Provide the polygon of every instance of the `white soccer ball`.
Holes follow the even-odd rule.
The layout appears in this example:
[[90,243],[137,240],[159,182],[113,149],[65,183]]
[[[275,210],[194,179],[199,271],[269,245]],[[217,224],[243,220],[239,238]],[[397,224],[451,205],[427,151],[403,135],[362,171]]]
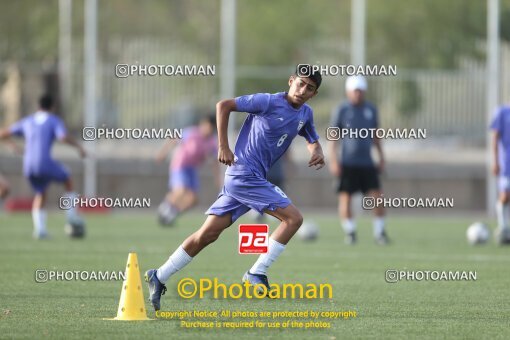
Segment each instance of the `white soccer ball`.
[[297,236],[304,241],[312,241],[317,239],[319,234],[319,229],[316,223],[312,221],[304,221],[300,228],[299,228],[297,232]]
[[481,222],[476,222],[472,224],[471,224],[467,230],[466,236],[469,243],[469,244],[473,245],[482,244],[488,241],[490,234],[488,227],[483,223]]
[[85,224],[84,219],[79,216],[75,216],[71,218],[70,218],[67,223],[66,223],[64,228],[66,235],[70,237],[71,238],[81,238],[85,237]]

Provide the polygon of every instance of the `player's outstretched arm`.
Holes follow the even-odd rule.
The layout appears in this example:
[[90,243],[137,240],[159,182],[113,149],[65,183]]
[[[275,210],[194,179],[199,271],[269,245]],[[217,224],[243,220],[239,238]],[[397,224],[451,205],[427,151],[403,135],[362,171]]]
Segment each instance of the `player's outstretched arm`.
[[500,171],[499,162],[498,152],[499,142],[499,132],[497,131],[493,131],[491,135],[491,145],[493,162],[492,165],[492,169],[493,175],[498,176]]
[[381,139],[376,137],[374,140],[374,144],[378,153],[379,159],[379,164],[378,168],[379,172],[383,173],[385,166],[385,161],[384,154],[383,152]]
[[86,152],[84,148],[79,144],[78,144],[74,138],[68,135],[66,135],[61,141],[64,143],[74,147],[79,151],[81,159],[86,157]]
[[221,101],[217,103],[216,108],[216,115],[218,135],[218,161],[229,166],[234,163],[234,156],[233,152],[229,149],[228,132],[228,127],[229,117],[231,112],[236,110],[236,106],[235,99],[227,99]]
[[338,177],[341,173],[341,165],[337,158],[337,154],[338,154],[337,150],[338,146],[338,141],[330,140],[328,143],[329,165],[329,169],[331,174],[334,176]]
[[325,166],[325,160],[322,148],[319,142],[317,140],[316,142],[307,144],[308,151],[310,152],[311,156],[310,160],[308,164],[309,167],[315,166],[317,171]]
[[1,130],[0,128],[0,140],[5,140],[5,141],[9,147],[15,154],[22,155],[23,153],[23,149],[18,146],[12,139],[11,137],[14,135],[10,129],[6,128],[2,128]]

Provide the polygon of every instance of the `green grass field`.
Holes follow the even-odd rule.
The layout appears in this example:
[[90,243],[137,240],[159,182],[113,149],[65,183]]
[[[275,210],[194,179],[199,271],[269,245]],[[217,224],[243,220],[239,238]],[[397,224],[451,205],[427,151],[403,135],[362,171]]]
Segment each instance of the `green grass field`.
[[[388,218],[389,231],[394,243],[387,247],[375,246],[371,236],[371,221],[367,218],[359,220],[359,243],[352,248],[345,245],[335,216],[305,214],[305,219],[313,220],[320,225],[320,237],[316,242],[305,243],[295,238],[269,272],[270,283],[330,283],[333,287],[333,299],[265,299],[261,300],[196,298],[187,300],[177,296],[176,285],[181,278],[217,278],[224,283],[236,283],[257,257],[253,255],[238,255],[237,250],[237,225],[224,233],[218,241],[204,250],[190,265],[167,282],[168,291],[162,300],[162,309],[174,311],[196,310],[269,311],[337,311],[352,310],[357,312],[357,318],[330,320],[331,329],[182,329],[178,320],[162,320],[139,322],[106,321],[102,319],[116,316],[122,282],[70,281],[34,282],[35,269],[60,270],[124,270],[129,251],[137,252],[142,271],[159,266],[190,232],[200,224],[204,216],[197,213],[181,217],[176,227],[164,229],[157,225],[152,215],[133,215],[87,216],[88,234],[85,240],[68,240],[63,232],[64,215],[55,213],[49,217],[50,240],[36,241],[31,238],[31,219],[28,214],[0,215],[0,338],[126,338],[161,339],[236,338],[311,339],[376,338],[469,338],[510,339],[510,248],[496,246],[493,242],[476,248],[466,244],[465,231],[471,220],[467,218]],[[385,273],[388,269],[411,270],[477,271],[477,281],[411,281],[385,283]],[[146,303],[151,318],[155,317],[150,305]],[[148,289],[144,284],[144,297],[148,298]]]

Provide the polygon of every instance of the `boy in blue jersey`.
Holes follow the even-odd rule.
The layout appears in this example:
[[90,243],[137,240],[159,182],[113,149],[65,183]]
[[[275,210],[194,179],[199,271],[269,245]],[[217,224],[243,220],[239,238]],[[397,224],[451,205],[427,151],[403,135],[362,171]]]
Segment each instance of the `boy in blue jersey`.
[[[39,99],[39,110],[33,114],[13,124],[10,128],[0,130],[0,139],[6,139],[12,136],[24,137],[25,141],[25,147],[23,163],[23,174],[28,180],[35,193],[32,206],[32,213],[34,229],[33,236],[37,239],[43,239],[48,236],[46,226],[47,215],[44,209],[46,198],[46,192],[49,184],[54,181],[64,184],[67,197],[73,198],[77,195],[73,191],[73,186],[68,170],[62,165],[51,157],[51,149],[54,141],[58,140],[75,147],[80,153],[81,157],[85,157],[85,151],[73,138],[68,135],[62,119],[51,113],[53,106],[53,99],[46,94]],[[68,220],[76,219],[77,213],[73,207],[67,211]]]
[[[189,236],[159,269],[152,269],[146,272],[145,279],[149,283],[150,300],[155,310],[160,310],[160,297],[166,290],[165,283],[169,277],[185,266],[204,248],[218,238],[222,231],[230,226],[241,216],[251,209],[269,214],[279,219],[281,223],[269,238],[268,252],[261,255],[252,267],[245,274],[242,280],[254,285],[263,283],[269,291],[269,285],[266,273],[271,264],[279,257],[286,245],[302,224],[303,217],[281,189],[266,180],[267,170],[281,157],[298,134],[307,140],[307,148],[311,155],[309,166],[315,166],[318,170],[325,165],[323,152],[314,126],[312,109],[304,103],[316,95],[322,80],[318,72],[306,77],[294,75],[289,78],[289,91],[275,94],[261,93],[223,100],[217,103],[216,110],[218,134],[218,160],[228,166],[225,175],[224,186],[217,199],[207,211],[207,218],[199,230]],[[232,111],[245,112],[249,113],[239,133],[234,152],[230,150],[227,132],[229,116]]]
[[[376,198],[382,196],[378,173],[384,169],[384,156],[380,140],[376,138],[357,138],[348,136],[342,140],[341,154],[339,157],[338,141],[330,141],[329,155],[331,160],[329,164],[331,174],[339,179],[337,190],[339,197],[339,214],[345,234],[345,243],[352,245],[356,243],[356,227],[351,208],[352,195],[360,191],[366,196]],[[365,93],[367,89],[367,83],[365,78],[361,76],[351,76],[346,81],[346,93],[349,101],[340,106],[333,112],[330,126],[342,129],[369,129],[378,128],[377,110],[372,104],[365,100]],[[376,243],[383,245],[388,243],[385,227],[383,207],[375,207],[374,211],[373,232]],[[371,155],[372,145],[376,148],[379,158],[379,165],[375,165]]]
[[509,226],[510,208],[510,106],[502,106],[496,110],[493,121],[490,127],[492,131],[492,144],[491,142],[493,160],[492,169],[493,174],[498,177],[498,183],[499,195],[496,207],[498,227],[495,233],[496,241],[501,244],[510,244],[510,230]]

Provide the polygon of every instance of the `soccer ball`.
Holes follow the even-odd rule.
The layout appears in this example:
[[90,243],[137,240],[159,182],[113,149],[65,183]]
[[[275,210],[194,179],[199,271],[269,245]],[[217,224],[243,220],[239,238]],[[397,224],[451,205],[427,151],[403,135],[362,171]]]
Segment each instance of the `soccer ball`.
[[490,234],[488,227],[483,223],[481,222],[476,222],[469,226],[469,227],[466,234],[469,244],[473,245],[482,244],[488,241]]
[[85,235],[85,224],[84,220],[80,217],[79,216],[75,216],[75,217],[69,219],[64,228],[66,235],[70,237],[71,238],[83,238]]
[[319,229],[317,225],[317,224],[312,221],[304,221],[301,227],[297,230],[297,235],[301,240],[306,241],[312,241],[316,240],[319,234]]

